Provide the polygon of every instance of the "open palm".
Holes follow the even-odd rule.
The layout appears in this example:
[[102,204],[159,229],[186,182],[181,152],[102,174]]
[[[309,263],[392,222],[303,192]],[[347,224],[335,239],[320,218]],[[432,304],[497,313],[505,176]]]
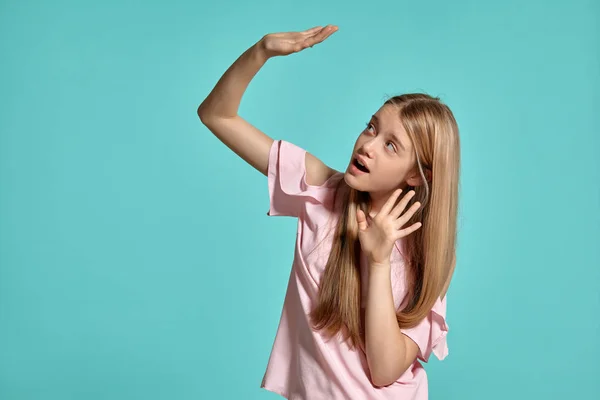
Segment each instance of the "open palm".
[[265,35],[262,40],[263,47],[269,57],[287,55],[298,52],[322,42],[339,29],[334,25],[328,25],[324,27],[317,26],[302,32],[291,32],[273,33]]
[[421,227],[421,223],[417,222],[406,228],[405,225],[416,212],[420,206],[419,202],[414,203],[405,213],[405,209],[410,199],[416,195],[414,191],[408,192],[396,206],[395,203],[401,192],[400,188],[392,194],[379,212],[374,217],[371,221],[367,221],[366,215],[361,209],[357,210],[356,216],[359,229],[359,238],[362,250],[370,261],[380,264],[388,262],[390,258],[395,241],[415,231]]

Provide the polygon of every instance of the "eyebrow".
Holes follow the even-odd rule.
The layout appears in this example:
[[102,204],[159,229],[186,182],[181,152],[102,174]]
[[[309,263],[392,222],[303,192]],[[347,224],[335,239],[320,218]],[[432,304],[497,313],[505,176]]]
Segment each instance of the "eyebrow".
[[[403,150],[407,150],[406,149],[399,137],[395,132],[391,132],[393,137],[398,143],[402,148]],[[379,126],[380,123],[378,118],[376,115],[372,115],[372,117]]]

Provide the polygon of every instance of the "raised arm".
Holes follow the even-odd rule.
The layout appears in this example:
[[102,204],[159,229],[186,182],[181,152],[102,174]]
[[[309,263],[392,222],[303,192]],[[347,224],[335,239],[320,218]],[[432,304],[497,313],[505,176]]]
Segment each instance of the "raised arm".
[[[268,158],[273,139],[239,116],[238,111],[242,97],[250,82],[256,74],[269,58],[295,53],[321,42],[337,30],[337,26],[327,26],[323,28],[317,27],[301,32],[292,32],[268,34],[242,54],[229,68],[220,79],[209,95],[198,108],[197,112],[203,124],[222,142],[243,159],[263,174],[267,175]],[[307,176],[310,184],[318,184],[328,178],[333,171],[318,159],[307,152],[306,160]]]

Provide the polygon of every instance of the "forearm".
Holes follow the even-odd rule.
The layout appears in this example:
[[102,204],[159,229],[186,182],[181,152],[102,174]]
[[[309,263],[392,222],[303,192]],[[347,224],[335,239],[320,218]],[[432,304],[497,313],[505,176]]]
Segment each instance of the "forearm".
[[408,367],[406,360],[406,343],[398,325],[392,292],[390,272],[391,268],[390,264],[369,264],[369,278],[365,320],[366,324],[365,329],[366,353],[372,380],[376,386],[385,386],[394,382]]
[[261,40],[244,52],[229,68],[222,76],[206,99],[202,103],[198,109],[198,114],[201,119],[215,117],[226,118],[235,117],[238,112],[242,97],[250,82],[268,59]]

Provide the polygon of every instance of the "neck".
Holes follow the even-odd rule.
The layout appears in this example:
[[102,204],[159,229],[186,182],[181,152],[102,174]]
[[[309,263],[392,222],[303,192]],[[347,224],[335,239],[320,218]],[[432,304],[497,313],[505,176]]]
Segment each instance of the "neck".
[[[387,201],[395,189],[385,192],[369,192],[370,204],[370,215],[375,216],[381,209]],[[404,193],[407,189],[403,188],[403,192],[400,195],[398,199],[399,200],[403,197]]]
[[374,197],[372,194],[370,197],[371,201],[370,206],[370,213],[371,217],[373,217],[378,214],[381,209],[385,203],[384,197]]

